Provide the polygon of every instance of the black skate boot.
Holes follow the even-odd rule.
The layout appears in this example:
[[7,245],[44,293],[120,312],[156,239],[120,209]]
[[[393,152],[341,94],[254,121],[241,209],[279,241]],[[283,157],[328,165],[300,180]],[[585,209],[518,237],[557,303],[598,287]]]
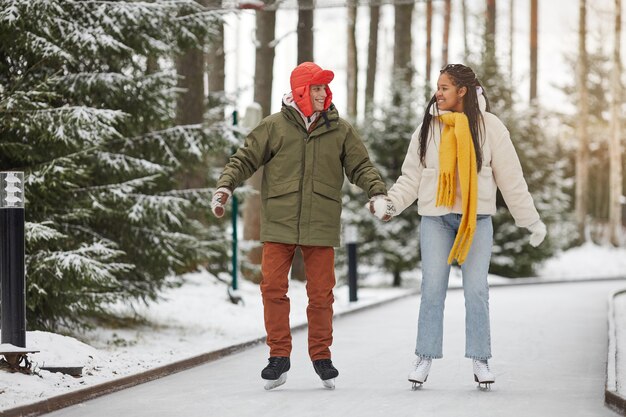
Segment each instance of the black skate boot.
[[268,358],[268,365],[262,370],[261,375],[262,379],[266,380],[265,389],[270,390],[284,384],[287,378],[287,372],[290,368],[290,361],[289,357],[280,357],[276,356]]
[[334,379],[338,376],[339,372],[333,365],[331,359],[321,359],[312,361],[315,371],[321,379],[324,387],[331,389],[335,389]]

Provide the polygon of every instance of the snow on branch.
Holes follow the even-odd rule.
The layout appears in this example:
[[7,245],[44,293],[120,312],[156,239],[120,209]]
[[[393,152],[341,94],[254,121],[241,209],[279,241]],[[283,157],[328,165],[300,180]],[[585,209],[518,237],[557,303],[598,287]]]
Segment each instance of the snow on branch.
[[27,244],[33,244],[37,243],[41,241],[52,241],[65,238],[67,236],[52,227],[55,224],[51,221],[46,221],[41,223],[26,222],[25,227]]
[[102,242],[96,242],[91,244],[83,244],[76,250],[48,252],[44,251],[38,252],[29,259],[29,265],[33,273],[37,273],[40,270],[51,270],[53,277],[59,280],[67,279],[68,274],[99,283],[118,284],[117,274],[134,270],[134,265],[125,263],[113,262],[111,260],[121,257],[125,252],[112,248]]

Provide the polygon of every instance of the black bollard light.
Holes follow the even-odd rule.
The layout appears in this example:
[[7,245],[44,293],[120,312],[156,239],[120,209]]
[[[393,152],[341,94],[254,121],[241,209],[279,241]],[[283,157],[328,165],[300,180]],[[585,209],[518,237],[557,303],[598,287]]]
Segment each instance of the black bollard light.
[[0,266],[1,296],[1,342],[24,348],[26,347],[25,298],[25,244],[24,225],[25,221],[23,172],[0,172]]
[[357,292],[358,285],[357,258],[357,251],[358,231],[356,226],[352,225],[347,225],[345,231],[345,236],[347,249],[348,265],[348,275],[349,297],[349,301],[352,302],[358,301]]

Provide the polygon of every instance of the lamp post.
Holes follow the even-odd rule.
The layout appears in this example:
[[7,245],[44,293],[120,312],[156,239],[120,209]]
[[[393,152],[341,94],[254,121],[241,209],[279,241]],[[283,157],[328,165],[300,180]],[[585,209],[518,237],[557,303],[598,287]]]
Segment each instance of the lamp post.
[[26,347],[25,332],[25,269],[24,265],[25,253],[24,223],[25,221],[23,172],[0,172],[0,266],[1,296],[1,342],[24,348]]

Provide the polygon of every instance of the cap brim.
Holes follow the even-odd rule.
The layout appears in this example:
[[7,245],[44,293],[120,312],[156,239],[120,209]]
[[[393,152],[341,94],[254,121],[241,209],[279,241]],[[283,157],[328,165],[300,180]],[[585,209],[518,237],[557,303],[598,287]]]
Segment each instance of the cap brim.
[[315,74],[312,78],[310,82],[311,85],[320,84],[329,84],[334,78],[334,74],[332,71],[328,70],[322,70]]

